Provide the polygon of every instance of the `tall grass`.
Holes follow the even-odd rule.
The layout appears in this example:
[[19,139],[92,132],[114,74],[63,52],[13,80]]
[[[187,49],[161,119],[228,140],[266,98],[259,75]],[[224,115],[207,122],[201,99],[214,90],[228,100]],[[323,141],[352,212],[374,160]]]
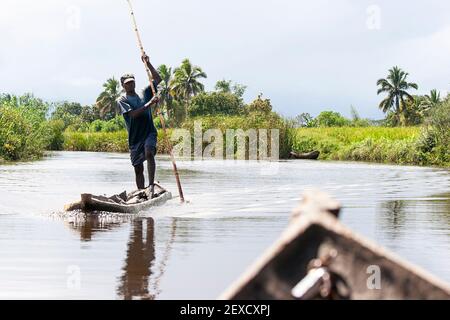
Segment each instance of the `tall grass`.
[[64,142],[63,146],[64,150],[73,151],[82,151],[105,152],[128,152],[128,136],[126,130],[114,132],[88,132],[66,131],[64,134]]
[[[280,157],[285,158],[291,149],[298,152],[308,152],[314,150],[320,151],[320,159],[331,160],[347,160],[404,164],[431,165],[448,165],[448,159],[443,154],[442,147],[431,147],[440,152],[438,153],[427,149],[425,142],[431,138],[424,138],[424,129],[417,127],[397,128],[369,127],[302,128],[293,130],[287,127],[281,127],[280,134]],[[65,131],[63,150],[80,151],[119,152],[128,152],[128,136],[125,130],[114,132],[77,132]],[[218,128],[224,132],[228,129],[241,129],[246,130],[260,127],[269,128],[282,123],[261,122],[257,123],[244,117],[221,117],[216,116],[191,119],[184,124],[184,128],[189,130],[193,138],[194,121],[202,120],[202,131],[212,128]],[[158,130],[158,153],[166,155],[169,151],[169,145],[164,137],[162,130]],[[171,129],[167,134],[171,137]]]
[[[114,132],[89,132],[67,131],[64,132],[64,140],[63,149],[67,151],[80,151],[103,152],[129,152],[128,141],[128,134],[126,130],[121,130]],[[158,132],[158,153],[163,153],[165,154],[169,152],[169,148],[165,138],[161,129]],[[168,133],[170,137],[170,131]]]
[[[278,129],[280,134],[279,138],[280,146],[280,156],[286,158],[291,149],[292,139],[292,130],[286,122],[278,116],[274,115],[251,114],[248,116],[213,116],[192,118],[183,124],[183,129],[190,130],[192,140],[194,136],[194,121],[201,121],[203,133],[209,129],[220,129],[224,135],[224,144],[226,141],[226,129],[241,129],[245,131],[249,129]],[[125,130],[114,132],[91,132],[67,131],[64,134],[64,150],[77,151],[94,151],[117,152],[128,152],[127,131]],[[169,153],[170,144],[175,144],[171,141],[168,142],[165,138],[162,130],[158,130],[158,153]],[[168,135],[170,138],[173,130],[168,130]],[[247,152],[249,146],[247,145]]]
[[423,150],[422,144],[422,140],[424,129],[420,127],[398,127],[394,128],[378,127],[344,127],[340,128],[303,128],[297,129],[293,145],[293,149],[298,152],[308,152],[314,150],[320,151],[320,159],[365,161],[385,163],[409,164],[424,165],[448,165],[445,157],[438,157],[429,150]]

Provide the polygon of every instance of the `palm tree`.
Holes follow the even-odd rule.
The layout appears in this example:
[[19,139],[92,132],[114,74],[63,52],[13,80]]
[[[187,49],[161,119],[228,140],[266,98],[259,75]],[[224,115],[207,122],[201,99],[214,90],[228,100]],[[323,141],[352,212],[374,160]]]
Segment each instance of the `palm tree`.
[[161,77],[162,81],[159,85],[160,99],[161,104],[165,106],[167,114],[167,117],[170,117],[170,112],[173,111],[173,97],[171,93],[171,87],[172,75],[173,75],[171,67],[167,67],[167,66],[163,64],[158,67],[158,72]]
[[425,95],[423,100],[420,105],[421,111],[424,114],[428,113],[430,109],[434,108],[436,106],[441,102],[440,93],[435,89],[434,89],[430,91],[430,95]]
[[206,72],[205,74],[200,67],[192,65],[188,58],[182,61],[182,65],[174,70],[174,77],[171,83],[172,90],[175,97],[184,101],[185,107],[185,113],[188,118],[188,107],[190,98],[195,95],[199,93],[204,91],[204,85],[198,81],[202,78],[207,78]]
[[96,101],[96,105],[99,110],[101,117],[108,120],[114,117],[118,114],[117,105],[117,99],[119,98],[122,91],[120,87],[119,81],[113,77],[107,80],[103,85],[104,90],[99,96]]
[[412,88],[417,90],[419,86],[415,83],[410,83],[406,81],[408,74],[396,66],[389,70],[389,74],[387,79],[380,79],[377,81],[377,85],[382,87],[378,89],[377,94],[385,92],[389,95],[380,102],[379,107],[383,112],[387,112],[394,107],[394,112],[397,118],[397,121],[404,125],[406,124],[406,120],[405,115],[406,109],[405,98],[413,102],[415,98],[406,91]]

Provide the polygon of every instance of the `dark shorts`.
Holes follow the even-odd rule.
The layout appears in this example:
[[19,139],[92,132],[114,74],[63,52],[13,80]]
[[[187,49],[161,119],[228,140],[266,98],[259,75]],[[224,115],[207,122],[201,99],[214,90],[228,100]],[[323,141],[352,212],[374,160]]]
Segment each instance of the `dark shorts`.
[[148,137],[144,140],[129,147],[130,151],[130,157],[132,165],[135,166],[141,165],[146,159],[145,155],[145,151],[146,149],[154,155],[156,155],[157,143],[157,133],[150,133]]

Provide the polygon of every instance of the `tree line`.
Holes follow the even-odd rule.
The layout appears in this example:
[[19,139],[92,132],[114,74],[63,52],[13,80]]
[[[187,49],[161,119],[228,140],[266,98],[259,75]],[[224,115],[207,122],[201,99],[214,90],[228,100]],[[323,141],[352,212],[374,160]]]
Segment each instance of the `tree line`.
[[441,97],[441,94],[436,89],[432,89],[429,94],[421,95],[416,95],[410,92],[419,88],[418,84],[413,82],[409,82],[407,78],[409,74],[396,66],[388,70],[388,77],[379,79],[376,83],[378,88],[377,95],[386,95],[378,105],[379,109],[385,114],[385,118],[380,120],[365,119],[360,117],[356,109],[351,105],[351,119],[346,118],[337,112],[331,111],[324,111],[314,118],[308,113],[301,113],[292,120],[296,127],[337,127],[352,126],[356,127],[377,126],[381,125],[390,127],[403,126],[413,126],[423,124],[425,121],[440,104],[449,99],[448,97]]
[[[230,116],[235,124],[241,120],[255,119],[255,123],[261,123],[266,119],[270,119],[280,125],[278,118],[291,127],[342,127],[351,126],[356,127],[379,126],[406,126],[432,123],[434,128],[444,128],[444,132],[449,129],[448,109],[450,96],[442,97],[436,89],[425,95],[415,95],[411,90],[418,90],[418,85],[408,80],[408,73],[397,67],[390,68],[387,78],[379,79],[376,83],[378,87],[377,93],[384,96],[378,106],[386,115],[385,119],[375,121],[361,118],[356,109],[352,107],[352,118],[348,119],[334,111],[323,111],[316,117],[303,113],[292,119],[284,119],[273,110],[271,101],[260,94],[251,103],[245,103],[243,97],[247,86],[228,80],[219,80],[212,91],[206,91],[202,80],[207,79],[207,74],[198,66],[194,65],[186,58],[179,67],[173,68],[163,64],[157,68],[163,80],[158,89],[161,95],[160,109],[171,127],[181,127],[198,117],[208,118],[215,117],[224,123],[229,123],[226,118]],[[7,94],[0,95],[0,158],[15,160],[25,158],[38,157],[44,149],[58,150],[63,147],[64,132],[116,132],[125,129],[124,118],[118,114],[116,101],[123,92],[119,82],[113,77],[105,82],[95,104],[84,106],[76,102],[46,102],[29,94],[18,96]],[[439,145],[447,146],[448,135],[439,133],[443,130],[428,130],[429,134],[424,136],[423,140],[430,150]],[[158,117],[154,117],[156,127],[160,127]]]
[[[227,80],[218,80],[213,91],[206,92],[204,85],[201,81],[207,78],[207,74],[198,66],[192,64],[189,59],[184,59],[179,67],[173,68],[163,64],[157,68],[162,80],[158,88],[161,97],[160,108],[164,116],[171,126],[179,126],[190,117],[217,115],[243,115],[253,111],[257,111],[265,113],[272,112],[272,106],[269,99],[264,99],[261,94],[251,103],[245,104],[243,98],[247,86]],[[308,113],[302,113],[290,120],[295,127],[367,126],[377,125],[396,126],[419,125],[429,116],[432,110],[443,100],[439,92],[435,89],[425,95],[415,95],[410,91],[418,89],[418,84],[408,81],[408,73],[395,66],[388,71],[388,76],[377,81],[377,95],[385,95],[378,106],[385,114],[385,119],[375,120],[361,118],[355,108],[351,107],[352,119],[347,119],[337,112],[331,111],[324,111],[314,118]],[[86,131],[86,123],[96,122],[91,126],[94,131],[113,131],[117,128],[124,128],[124,122],[117,118],[118,112],[116,101],[123,92],[120,83],[116,78],[112,77],[103,84],[103,89],[93,106],[82,106],[77,103],[70,103],[64,102],[57,106],[52,115],[53,119],[63,119],[66,128],[70,126],[74,129]],[[154,116],[157,127],[159,125],[159,118]],[[107,121],[103,125],[99,121]]]

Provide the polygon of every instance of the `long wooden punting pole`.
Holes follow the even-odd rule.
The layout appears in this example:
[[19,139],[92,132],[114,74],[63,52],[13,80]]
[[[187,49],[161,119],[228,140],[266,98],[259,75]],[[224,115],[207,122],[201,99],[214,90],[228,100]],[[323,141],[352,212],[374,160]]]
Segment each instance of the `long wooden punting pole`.
[[[184,197],[177,168],[175,158],[173,154],[173,148],[167,133],[166,128],[165,121],[163,116],[158,107],[156,105],[156,110],[159,116],[161,124],[163,130],[167,145],[169,146],[169,152],[172,163],[178,189],[181,202],[184,202]],[[141,51],[142,56],[146,55],[143,46],[142,42],[137,26],[137,24],[131,2],[131,0],[127,0],[130,8],[130,12],[138,42],[139,47]],[[156,90],[153,83],[153,78],[150,70],[145,61],[143,60],[150,84],[150,87],[154,97],[156,95]]]

